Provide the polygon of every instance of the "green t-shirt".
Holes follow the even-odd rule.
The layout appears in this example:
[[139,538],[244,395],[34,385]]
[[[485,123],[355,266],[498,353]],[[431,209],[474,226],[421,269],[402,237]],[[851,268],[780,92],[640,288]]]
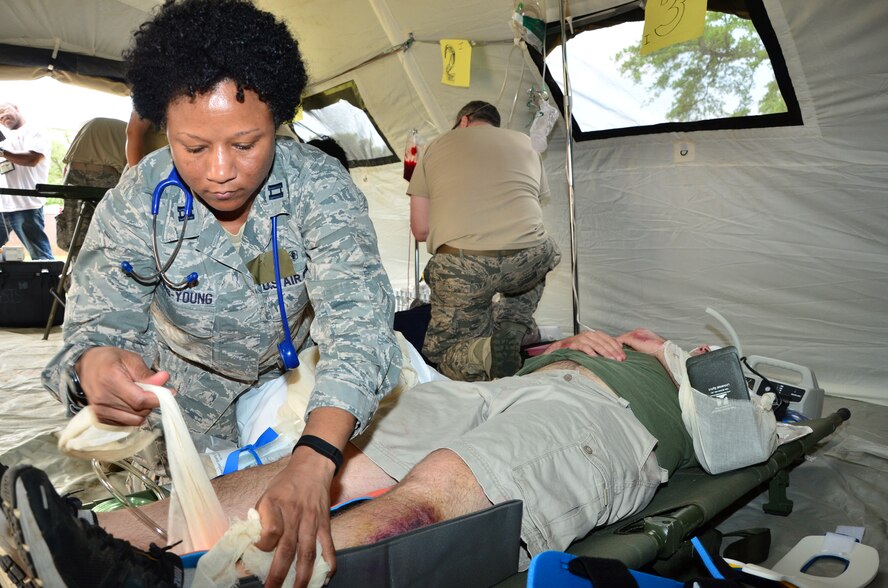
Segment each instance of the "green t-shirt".
[[627,359],[622,362],[600,357],[593,357],[579,351],[563,349],[548,354],[529,359],[518,375],[531,373],[547,365],[564,360],[572,361],[590,370],[604,381],[618,395],[628,401],[633,414],[658,441],[656,452],[659,465],[669,471],[670,475],[677,469],[696,464],[692,441],[683,424],[676,386],[669,375],[655,357],[626,348]]

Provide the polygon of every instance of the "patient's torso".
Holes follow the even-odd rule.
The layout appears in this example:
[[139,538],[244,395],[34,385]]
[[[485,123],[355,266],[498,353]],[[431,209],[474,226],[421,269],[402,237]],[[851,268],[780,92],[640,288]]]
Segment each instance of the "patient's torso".
[[600,357],[593,357],[578,351],[563,349],[528,360],[519,375],[527,374],[557,363],[561,369],[572,369],[567,362],[578,367],[577,371],[601,384],[614,393],[627,400],[634,415],[658,441],[656,451],[659,465],[672,473],[679,468],[696,464],[692,441],[683,424],[676,386],[661,364],[652,356],[626,349],[627,359],[621,362]]

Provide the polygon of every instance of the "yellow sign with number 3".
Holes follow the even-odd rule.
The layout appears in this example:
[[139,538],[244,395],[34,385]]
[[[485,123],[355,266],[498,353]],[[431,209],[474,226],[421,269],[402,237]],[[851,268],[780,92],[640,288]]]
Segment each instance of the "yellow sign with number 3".
[[704,28],[707,5],[706,0],[648,0],[645,7],[645,20],[640,54],[645,55],[673,44],[693,39],[702,36]]

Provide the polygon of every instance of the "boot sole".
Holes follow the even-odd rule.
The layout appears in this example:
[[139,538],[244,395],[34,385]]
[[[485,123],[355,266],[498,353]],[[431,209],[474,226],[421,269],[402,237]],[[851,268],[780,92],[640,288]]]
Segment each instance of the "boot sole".
[[[21,519],[23,512],[19,506],[23,497],[19,497],[15,487],[22,471],[30,468],[17,466],[9,469],[4,475],[0,484],[0,493],[2,493],[2,509],[6,518],[10,533],[13,535],[19,546],[16,550],[21,567],[16,563],[17,570],[28,578],[22,586],[30,587],[35,586],[65,586],[64,582],[60,577],[44,580],[38,575],[32,556],[33,545],[28,541]],[[52,561],[51,555],[46,548],[45,542],[40,541],[36,546],[39,553],[48,557]],[[28,513],[30,513],[30,506],[28,506]],[[7,555],[14,562],[12,557]]]
[[498,331],[493,334],[491,338],[491,364],[490,375],[491,379],[513,376],[521,367],[521,340],[524,334],[517,334],[515,331]]
[[34,585],[22,565],[17,558],[13,547],[6,545],[5,538],[0,540],[0,587],[5,588],[33,588]]

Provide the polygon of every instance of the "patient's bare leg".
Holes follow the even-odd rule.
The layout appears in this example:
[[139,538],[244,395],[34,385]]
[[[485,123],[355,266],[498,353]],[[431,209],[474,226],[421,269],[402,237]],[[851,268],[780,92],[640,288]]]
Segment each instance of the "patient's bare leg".
[[353,445],[350,443],[345,446],[343,466],[339,474],[333,480],[331,490],[331,504],[335,504],[363,496],[372,491],[394,486],[397,482],[387,474]]
[[473,512],[492,506],[470,469],[460,457],[446,448],[433,452],[413,468],[402,481],[389,492],[375,499],[352,508],[333,518],[331,523],[334,545],[338,549],[373,543],[394,535]]
[[[236,472],[214,479],[212,483],[225,513],[231,520],[245,518],[249,509],[254,507],[270,482],[288,462],[288,457],[276,462]],[[341,472],[334,480],[331,490],[331,504],[361,496],[378,489],[393,486],[396,482],[352,445],[348,444],[344,452],[345,461]],[[163,544],[163,539],[135,519],[134,515],[124,510],[98,514],[99,525],[116,537],[124,539],[146,550],[150,543]],[[167,525],[168,500],[161,500],[139,508],[164,529]]]

